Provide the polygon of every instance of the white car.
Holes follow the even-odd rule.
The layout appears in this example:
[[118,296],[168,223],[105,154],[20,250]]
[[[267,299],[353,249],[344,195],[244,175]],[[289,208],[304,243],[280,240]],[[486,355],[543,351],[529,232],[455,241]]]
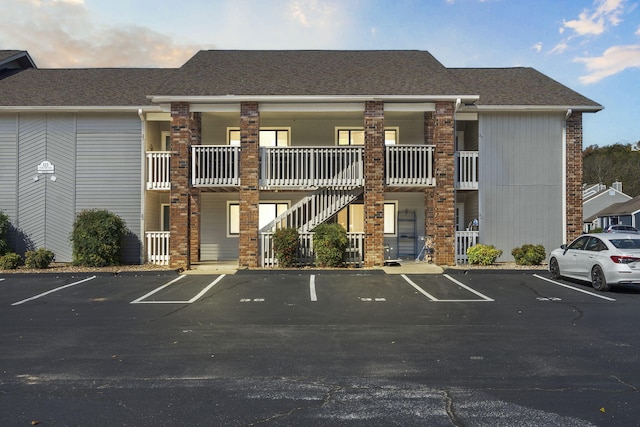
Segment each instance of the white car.
[[548,267],[552,277],[556,279],[566,277],[591,282],[593,289],[600,291],[606,291],[614,284],[640,284],[640,234],[620,233],[598,233],[582,235],[568,245],[563,245],[551,252]]

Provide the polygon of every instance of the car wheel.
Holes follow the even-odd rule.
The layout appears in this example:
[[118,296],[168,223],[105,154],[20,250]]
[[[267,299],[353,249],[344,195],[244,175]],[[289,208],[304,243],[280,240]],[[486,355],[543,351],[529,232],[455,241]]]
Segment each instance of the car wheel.
[[592,282],[592,286],[595,290],[600,291],[609,291],[609,284],[607,284],[604,274],[601,267],[597,265],[593,267],[591,274]]
[[557,279],[561,278],[560,268],[559,267],[558,262],[556,258],[551,258],[549,262],[549,268],[551,276],[553,279]]

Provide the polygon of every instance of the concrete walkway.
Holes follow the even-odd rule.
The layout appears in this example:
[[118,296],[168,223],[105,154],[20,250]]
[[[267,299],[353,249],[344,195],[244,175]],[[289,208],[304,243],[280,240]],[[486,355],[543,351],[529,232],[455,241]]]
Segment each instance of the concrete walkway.
[[[435,264],[422,261],[417,263],[413,260],[406,260],[399,264],[373,268],[373,270],[382,270],[387,274],[439,274],[443,273],[443,268]],[[239,269],[237,261],[223,261],[219,262],[205,262],[192,265],[191,270],[184,271],[183,274],[188,274],[192,275],[201,274],[235,274]],[[361,269],[356,268],[352,269],[346,269],[343,271],[357,272],[365,269]],[[256,269],[256,271],[265,270],[273,271],[279,269],[272,269]],[[331,269],[326,271],[341,271],[339,270]]]

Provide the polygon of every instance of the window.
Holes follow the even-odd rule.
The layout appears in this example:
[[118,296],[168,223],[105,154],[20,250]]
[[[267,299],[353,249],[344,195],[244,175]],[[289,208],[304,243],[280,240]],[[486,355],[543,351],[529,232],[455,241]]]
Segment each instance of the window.
[[[259,204],[259,228],[263,227],[287,210],[289,206],[289,202],[267,202]],[[240,230],[239,221],[240,218],[239,203],[235,202],[230,202],[228,205],[228,219],[227,223],[228,235],[238,235]]]
[[168,204],[162,204],[161,207],[161,231],[170,231],[170,205]]
[[[269,128],[265,129],[261,129],[259,134],[260,146],[264,147],[289,146],[289,139],[290,129],[284,128],[274,128],[272,129]],[[228,144],[230,145],[239,146],[241,141],[240,130],[236,128],[228,128]]]
[[[337,143],[339,146],[356,145],[364,145],[364,131],[362,128],[350,129],[339,129],[337,131]],[[398,128],[385,128],[385,145],[393,145],[397,144]]]
[[568,248],[568,249],[579,250],[584,250],[585,247],[588,240],[589,240],[589,236],[583,236],[572,242]]
[[[341,224],[348,232],[364,232],[364,204],[352,204],[340,210],[337,215],[337,222]],[[397,206],[395,202],[384,203],[384,234],[396,234],[396,214]]]

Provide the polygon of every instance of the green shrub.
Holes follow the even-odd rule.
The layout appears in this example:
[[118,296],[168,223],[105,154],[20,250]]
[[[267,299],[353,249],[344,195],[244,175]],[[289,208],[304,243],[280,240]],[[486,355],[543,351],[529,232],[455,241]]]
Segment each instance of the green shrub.
[[99,210],[95,209],[82,211],[76,216],[71,237],[73,244],[73,264],[82,266],[99,267],[114,265],[119,265],[121,256],[122,237],[128,231],[124,222],[119,216],[106,210]]
[[23,261],[19,254],[13,253],[8,253],[0,257],[0,270],[10,270],[17,269],[17,267],[23,264]]
[[313,240],[316,259],[316,264],[321,267],[337,267],[343,265],[348,243],[347,233],[343,226],[336,223],[330,224],[320,224],[314,230],[314,235]]
[[502,255],[502,250],[497,249],[492,245],[477,244],[467,249],[467,253],[468,259],[471,264],[485,265],[489,265],[493,264],[498,257]]
[[25,267],[32,269],[43,269],[48,268],[50,264],[54,258],[54,253],[51,251],[44,248],[41,248],[35,251],[27,251],[25,255]]
[[545,258],[546,258],[546,254],[544,246],[540,244],[536,245],[530,244],[526,244],[521,247],[514,248],[511,253],[515,260],[516,264],[521,265],[540,265]]
[[294,266],[297,262],[297,256],[299,244],[299,234],[297,228],[282,228],[275,231],[273,235],[273,248],[280,267],[289,267]]
[[6,233],[8,229],[9,225],[9,218],[4,212],[0,211],[0,256],[5,255],[9,251]]

